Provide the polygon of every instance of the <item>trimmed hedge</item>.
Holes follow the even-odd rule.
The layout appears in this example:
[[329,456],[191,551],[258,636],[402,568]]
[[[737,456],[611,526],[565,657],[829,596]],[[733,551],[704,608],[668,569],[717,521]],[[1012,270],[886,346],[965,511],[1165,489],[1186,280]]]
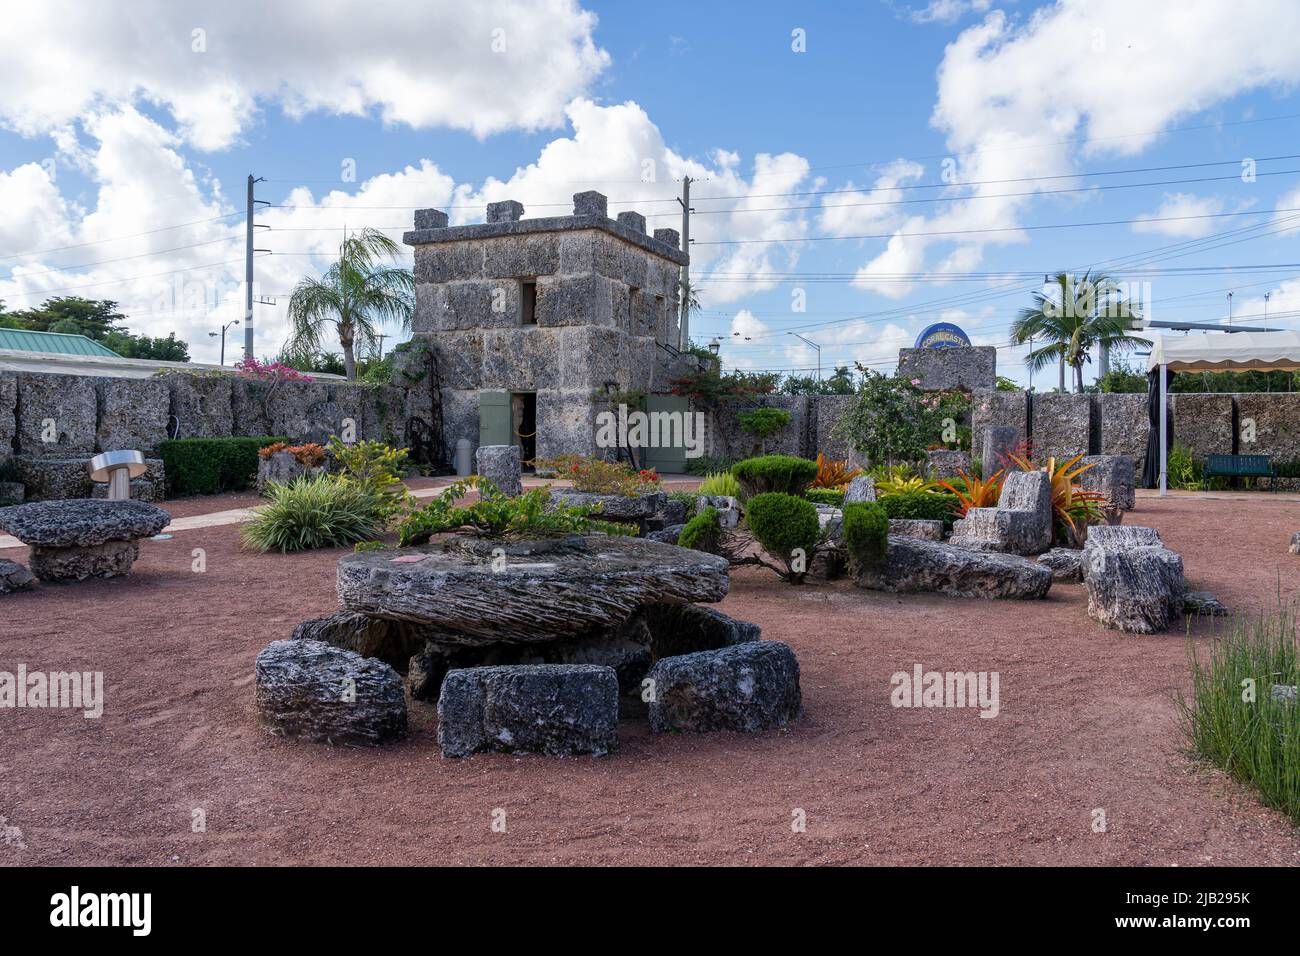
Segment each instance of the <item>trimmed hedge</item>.
[[885,556],[888,546],[889,517],[882,504],[869,502],[850,502],[842,508],[842,541],[855,567],[862,568],[873,566]]
[[715,554],[719,552],[722,533],[719,511],[711,506],[703,509],[688,522],[679,534],[677,541],[678,546],[694,550]]
[[845,491],[839,488],[809,488],[804,497],[815,504],[826,505],[837,507],[842,507]]
[[938,493],[923,491],[910,491],[881,497],[877,502],[882,506],[889,518],[900,519],[941,520],[945,523],[945,528],[950,528],[956,517],[955,508],[958,503],[957,497],[950,493]]
[[159,455],[164,463],[169,496],[213,494],[244,489],[254,483],[258,467],[258,450],[266,445],[290,440],[280,436],[171,439],[159,443]]
[[778,493],[802,497],[819,471],[816,462],[798,457],[782,455],[767,455],[743,460],[732,467],[732,474],[740,483],[744,497],[748,498],[767,493]]
[[811,562],[814,549],[820,537],[820,523],[815,506],[805,499],[782,493],[771,492],[756,495],[747,502],[745,519],[750,532],[766,552],[789,567],[797,548],[803,551],[807,561]]

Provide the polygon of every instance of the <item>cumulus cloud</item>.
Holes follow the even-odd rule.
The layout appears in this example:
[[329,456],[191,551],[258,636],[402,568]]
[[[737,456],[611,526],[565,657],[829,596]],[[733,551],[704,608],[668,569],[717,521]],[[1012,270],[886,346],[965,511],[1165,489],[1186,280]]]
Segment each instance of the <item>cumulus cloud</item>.
[[1166,193],[1161,204],[1154,212],[1139,216],[1132,227],[1134,232],[1182,238],[1194,238],[1206,235],[1218,228],[1212,219],[1195,217],[1214,216],[1224,209],[1223,201],[1214,197],[1203,197],[1188,193]]
[[984,13],[990,8],[990,0],[932,0],[925,8],[909,8],[906,12],[909,19],[916,23],[938,23],[951,24],[971,13]]
[[379,116],[384,122],[466,129],[479,136],[514,128],[533,130],[561,125],[564,105],[587,88],[611,61],[591,38],[598,19],[571,0],[484,0],[470,4],[454,0],[338,0],[311,6],[232,0],[195,9],[169,0],[135,0],[128,14],[116,5],[47,0],[6,9],[6,28],[0,35],[0,122],[27,136],[72,122],[94,107],[148,101],[169,110],[185,141],[207,151],[231,145],[257,116],[259,106],[273,103],[294,118],[317,112]]
[[[1258,3],[1247,16],[1228,4],[1157,2],[1134,4],[1125,0],[1062,0],[1019,22],[993,10],[982,22],[963,31],[947,48],[938,72],[938,95],[931,122],[944,133],[962,183],[1067,175],[1076,172],[1078,157],[1136,155],[1153,143],[1175,121],[1260,87],[1286,87],[1300,80],[1300,47],[1290,40],[1300,28],[1300,6],[1285,0]],[[930,215],[904,223],[880,254],[863,268],[863,276],[926,262],[933,247],[948,248],[955,240],[932,236],[904,236],[899,233],[994,228],[1004,230],[960,239],[967,248],[955,261],[949,250],[937,269],[977,266],[985,246],[1023,242],[1026,234],[1015,230],[1034,197],[997,197],[996,193],[1033,191],[995,185],[966,187],[963,200],[946,203]],[[1213,57],[1188,57],[1185,51],[1214,49]],[[1075,180],[1052,180],[1051,189],[1071,185]],[[906,286],[890,286],[893,295],[906,294]]]

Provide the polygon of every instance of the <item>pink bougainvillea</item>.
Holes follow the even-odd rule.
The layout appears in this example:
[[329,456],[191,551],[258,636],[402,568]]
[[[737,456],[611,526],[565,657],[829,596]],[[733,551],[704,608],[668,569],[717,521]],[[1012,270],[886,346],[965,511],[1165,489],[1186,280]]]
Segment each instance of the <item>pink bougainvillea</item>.
[[278,361],[263,363],[250,356],[235,363],[234,367],[240,375],[244,377],[270,381],[279,380],[311,382],[313,378]]

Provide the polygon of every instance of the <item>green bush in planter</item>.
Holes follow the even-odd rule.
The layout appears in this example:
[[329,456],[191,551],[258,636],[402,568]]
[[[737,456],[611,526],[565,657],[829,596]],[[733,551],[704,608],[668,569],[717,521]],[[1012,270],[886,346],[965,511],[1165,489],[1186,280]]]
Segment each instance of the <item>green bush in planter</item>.
[[743,499],[766,493],[778,493],[802,497],[819,471],[816,462],[798,457],[782,455],[768,455],[744,460],[733,466],[732,473],[740,483]]
[[[754,538],[767,553],[782,564],[786,573],[781,575],[793,583],[801,580],[812,560],[814,550],[820,537],[820,525],[816,508],[811,502],[797,496],[776,492],[768,492],[753,496],[746,503],[745,521]],[[796,570],[795,563],[801,552],[803,568]]]
[[760,442],[760,447],[764,452],[766,439],[789,425],[791,420],[790,412],[772,407],[761,407],[749,411],[740,413],[738,417],[742,430],[756,438]]
[[949,493],[936,493],[924,491],[908,491],[881,497],[878,502],[884,509],[889,518],[900,519],[938,520],[944,521],[945,529],[951,526],[956,517],[955,508],[958,503],[957,497]]
[[869,502],[850,502],[843,507],[841,538],[855,568],[870,567],[885,557],[888,546],[889,516],[881,504]]
[[261,437],[226,437],[175,439],[163,441],[158,446],[159,456],[163,461],[169,495],[178,496],[212,494],[246,489],[254,482],[258,469],[258,449],[274,443],[289,441],[285,437],[265,436]]
[[719,511],[711,506],[703,509],[688,522],[679,534],[677,542],[678,546],[694,550],[715,554],[719,553],[722,533]]

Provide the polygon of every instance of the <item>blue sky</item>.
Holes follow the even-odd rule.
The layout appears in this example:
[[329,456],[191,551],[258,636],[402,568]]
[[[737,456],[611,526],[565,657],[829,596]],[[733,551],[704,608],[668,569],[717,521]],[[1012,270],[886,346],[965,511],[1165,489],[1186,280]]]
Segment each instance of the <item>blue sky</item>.
[[[721,337],[726,364],[752,368],[809,369],[815,354],[786,333],[798,330],[821,345],[824,368],[857,359],[885,370],[922,327],[941,318],[959,322],[977,343],[999,345],[999,371],[1027,382],[1020,349],[1007,347],[1007,327],[1042,272],[1112,263],[1117,278],[1142,284],[1153,317],[1217,321],[1233,313],[1259,318],[1267,291],[1274,326],[1300,327],[1299,233],[1273,221],[1300,204],[1300,159],[1263,159],[1300,153],[1300,50],[1293,41],[1300,19],[1295,3],[1000,3],[724,4],[516,3],[336,4],[306,23],[292,9],[233,2],[218,9],[145,0],[129,15],[76,16],[59,0],[23,14],[0,48],[0,296],[12,309],[60,293],[119,299],[138,330],[188,338],[195,359],[216,359],[207,331],[238,315],[244,176],[265,175],[257,196],[278,206],[262,214],[259,291],[280,301],[258,311],[258,354],[274,354],[283,338],[283,298],[299,275],[323,265],[344,227],[377,226],[399,235],[417,205],[450,207],[454,220],[477,221],[487,200],[520,198],[531,215],[553,214],[589,185],[609,195],[612,211],[636,207],[656,226],[677,226],[676,179],[694,176],[694,260],[703,311],[694,321],[695,338]],[[1246,158],[1257,159],[1254,182],[1240,176]]]

